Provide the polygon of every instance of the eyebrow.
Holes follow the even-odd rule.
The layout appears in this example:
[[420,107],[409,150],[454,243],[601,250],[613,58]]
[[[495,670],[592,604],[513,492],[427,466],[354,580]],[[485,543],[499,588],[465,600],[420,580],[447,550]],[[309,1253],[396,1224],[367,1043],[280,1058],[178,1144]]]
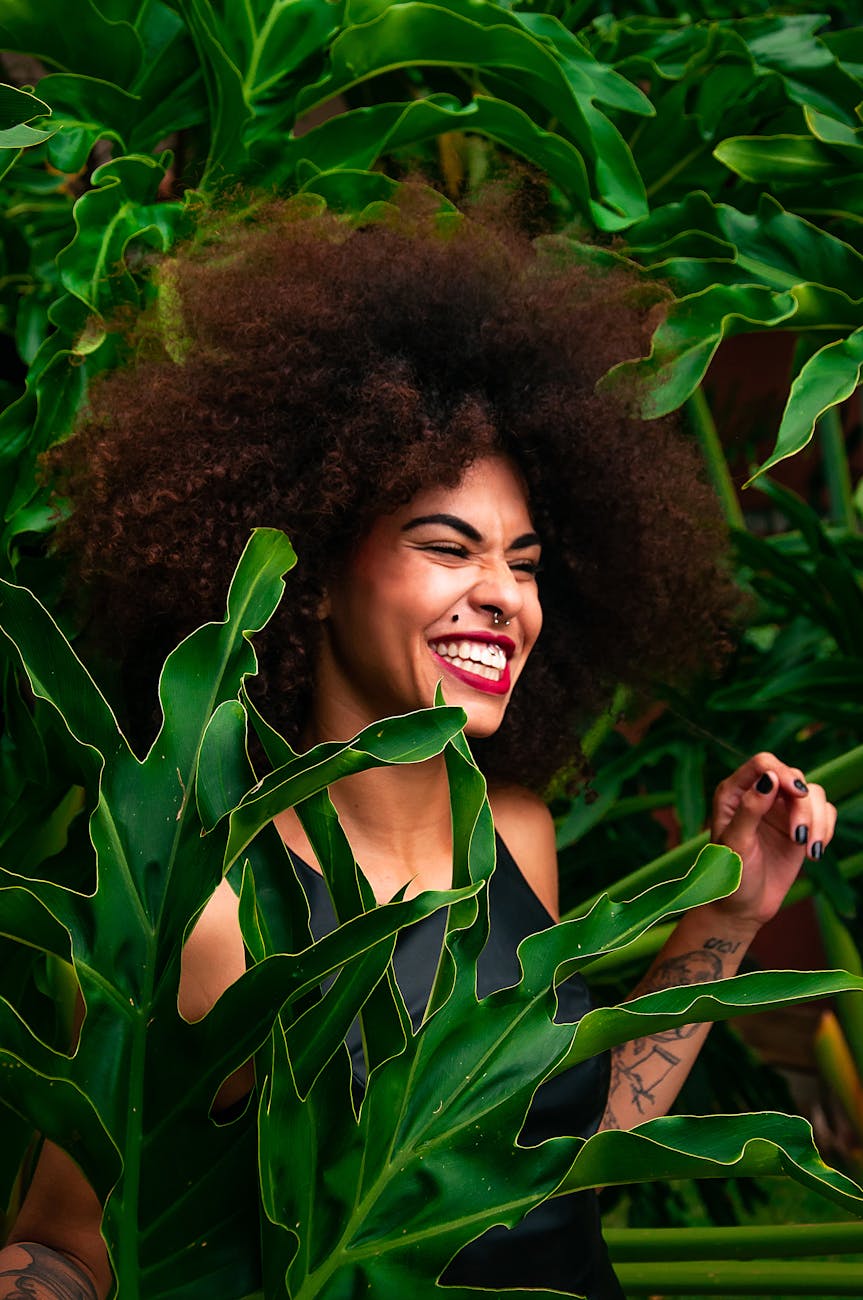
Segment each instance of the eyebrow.
[[[445,513],[436,513],[417,517],[411,520],[402,527],[401,531],[406,532],[425,525],[434,524],[446,526],[461,534],[471,541],[478,543],[483,540],[482,535],[474,526],[456,516]],[[517,549],[523,549],[540,544],[540,537],[534,532],[528,532],[515,539],[506,549],[512,550]]]

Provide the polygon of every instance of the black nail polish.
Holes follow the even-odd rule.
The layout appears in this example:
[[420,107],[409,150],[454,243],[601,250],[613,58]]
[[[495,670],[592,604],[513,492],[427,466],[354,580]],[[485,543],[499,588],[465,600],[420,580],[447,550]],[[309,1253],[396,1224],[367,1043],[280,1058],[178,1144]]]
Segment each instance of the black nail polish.
[[802,793],[808,793],[808,787],[804,781],[798,778],[794,778],[793,784],[796,789]]
[[799,844],[804,844],[807,842],[808,834],[808,828],[805,824],[801,824],[796,828],[794,837],[796,842]]
[[773,782],[771,777],[768,773],[764,773],[759,779],[755,787],[758,792],[762,794],[767,794],[771,792],[773,788]]
[[823,851],[823,843],[820,841],[816,841],[811,845],[810,854],[812,859],[817,861],[822,857]]

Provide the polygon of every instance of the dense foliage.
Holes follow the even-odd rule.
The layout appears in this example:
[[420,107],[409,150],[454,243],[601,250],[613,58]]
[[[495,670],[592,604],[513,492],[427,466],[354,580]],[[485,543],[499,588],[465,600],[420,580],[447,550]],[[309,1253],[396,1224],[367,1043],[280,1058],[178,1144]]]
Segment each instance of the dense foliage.
[[[693,861],[709,786],[733,752],[789,746],[843,804],[839,849],[797,887],[818,892],[829,952],[841,953],[852,977],[748,975],[712,988],[698,1005],[703,1016],[859,985],[852,919],[863,784],[859,691],[862,618],[860,516],[839,422],[863,365],[862,136],[863,6],[748,3],[506,3],[489,0],[247,0],[80,0],[73,19],[56,0],[0,0],[6,86],[0,88],[3,214],[0,218],[0,485],[3,574],[53,602],[56,576],[43,551],[52,513],[34,472],[39,453],[69,433],[92,376],[120,359],[114,318],[155,301],[170,339],[178,324],[170,274],[151,276],[152,253],[166,253],[225,192],[275,188],[366,222],[385,212],[405,174],[419,167],[449,220],[505,159],[528,165],[526,213],[537,234],[571,257],[628,265],[667,280],[673,300],[646,356],[627,367],[650,379],[648,415],[686,405],[736,534],[741,575],[754,593],[753,619],[726,680],[694,698],[672,699],[636,745],[601,720],[590,740],[597,768],[594,802],[557,801],[567,900],[575,912],[600,884],[622,896],[655,885],[629,906],[605,903],[531,955],[521,986],[477,1009],[468,987],[484,920],[482,882],[492,863],[481,786],[446,710],[394,724],[327,759],[315,783],[258,717],[277,772],[254,797],[243,744],[248,710],[241,679],[255,668],[245,637],[269,618],[288,557],[283,540],[259,533],[236,576],[227,623],[203,629],[175,652],[162,683],[163,732],[146,760],[134,757],[98,692],[46,614],[16,587],[3,587],[0,620],[10,641],[4,678],[0,850],[2,867],[0,1200],[10,1199],[33,1127],[68,1144],[108,1201],[105,1226],[125,1295],[192,1295],[204,1275],[219,1295],[240,1297],[255,1285],[247,1198],[216,1195],[228,1168],[240,1188],[254,1115],[219,1128],[206,1117],[212,1093],[233,1066],[258,1047],[263,1094],[282,1103],[260,1113],[267,1294],[332,1295],[362,1278],[381,1294],[402,1285],[406,1258],[388,1205],[417,1206],[416,1256],[430,1280],[458,1242],[564,1186],[735,1172],[790,1172],[852,1206],[860,1191],[818,1162],[801,1121],[776,1117],[669,1120],[518,1158],[531,1167],[516,1205],[496,1183],[483,1203],[457,1135],[479,1094],[431,1095],[445,1073],[424,1067],[420,1090],[410,1067],[465,1046],[482,1056],[481,1021],[500,1048],[493,1069],[531,1060],[518,1092],[478,1120],[507,1158],[536,1078],[632,1033],[632,1017],[656,1015],[655,1026],[692,1020],[691,994],[673,989],[622,1009],[605,1008],[564,1033],[550,1021],[550,987],[579,941],[581,957],[620,949],[663,917],[706,896],[704,861],[684,883],[667,884]],[[386,972],[394,931],[445,897],[370,911],[322,788],[356,762],[401,761],[445,749],[451,774],[462,896],[450,913],[448,978],[435,991],[440,1011],[415,1039],[405,1035],[399,998]],[[793,359],[773,444],[756,469],[772,468],[819,438],[829,493],[827,522],[786,491],[767,488],[788,532],[770,540],[748,532],[700,385],[722,341],[739,334],[793,335]],[[175,1014],[181,937],[223,870],[246,859],[241,908],[253,969],[198,1027]],[[331,869],[343,929],[321,946],[299,932],[268,816],[299,798]],[[286,1133],[312,1151],[323,1122],[346,1157],[328,1275],[320,1272],[304,1212],[323,1181],[311,1156],[300,1181],[280,1179]],[[431,1150],[464,1156],[457,1188],[477,1195],[476,1222],[426,1221],[408,1189]],[[363,1003],[374,1075],[359,1126],[354,1119],[338,1043]],[[410,1116],[368,1185],[355,1178],[371,1114],[398,1110]],[[79,1052],[67,1058],[68,1025],[53,1022],[70,959],[89,1006]],[[155,1185],[162,1150],[185,1151],[193,1189]],[[667,854],[650,812],[674,796],[684,844]],[[218,641],[225,668],[194,692],[188,662],[205,662]],[[863,1065],[857,998],[839,1004],[848,1040]],[[377,1232],[373,1253],[357,1243],[359,1208]],[[321,1002],[313,990],[324,971],[347,968]],[[189,1064],[187,1089],[164,1066],[179,1052]],[[655,840],[660,857],[632,879],[625,878]],[[494,1037],[517,1005],[526,1013],[519,1030]],[[731,889],[734,868],[726,861],[710,875]],[[754,1291],[744,1271],[718,1287]],[[659,1273],[631,1278],[638,1289],[657,1290]],[[603,962],[614,979],[629,951]]]

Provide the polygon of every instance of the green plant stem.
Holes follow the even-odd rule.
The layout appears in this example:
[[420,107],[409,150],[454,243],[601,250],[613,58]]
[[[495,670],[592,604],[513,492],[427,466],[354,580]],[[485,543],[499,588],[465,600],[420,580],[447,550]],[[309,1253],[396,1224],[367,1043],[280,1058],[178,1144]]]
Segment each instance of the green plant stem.
[[[863,974],[863,963],[859,950],[849,929],[841,920],[827,898],[820,896],[815,899],[816,914],[828,964],[832,967],[849,971],[853,974]],[[857,1069],[858,1075],[863,1077],[863,1008],[859,1004],[859,999],[850,998],[846,995],[838,995],[835,999],[836,1010]]]
[[698,1259],[751,1259],[773,1254],[788,1258],[863,1251],[863,1222],[851,1221],[810,1224],[742,1225],[731,1227],[690,1227],[658,1229],[617,1228],[605,1230],[604,1235],[612,1259],[617,1262],[643,1262],[668,1259],[680,1261]]
[[863,1267],[858,1263],[811,1262],[766,1260],[750,1261],[703,1261],[677,1262],[628,1263],[617,1265],[616,1272],[627,1295],[692,1295],[749,1296],[806,1295],[822,1300],[832,1296],[860,1296]]
[[631,696],[631,691],[627,688],[619,685],[616,689],[611,704],[607,709],[588,730],[581,741],[582,751],[587,759],[591,759],[601,744],[611,731],[618,719],[620,714],[624,712]]
[[854,496],[842,422],[837,407],[832,407],[819,418],[817,425],[819,434],[830,507],[830,517],[833,522],[844,526],[851,531],[858,531],[857,515],[854,504]]
[[686,408],[689,421],[701,448],[711,482],[720,500],[728,525],[740,529],[745,529],[744,516],[712,415],[703,391],[699,386],[687,401]]

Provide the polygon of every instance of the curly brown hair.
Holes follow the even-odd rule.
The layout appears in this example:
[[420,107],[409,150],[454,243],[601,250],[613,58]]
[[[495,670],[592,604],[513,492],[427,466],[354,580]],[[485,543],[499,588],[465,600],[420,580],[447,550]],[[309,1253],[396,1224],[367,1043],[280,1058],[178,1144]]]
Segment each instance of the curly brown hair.
[[61,547],[71,558],[74,586],[85,583],[92,594],[92,625],[104,645],[123,645],[128,701],[153,700],[152,684],[164,653],[195,625],[221,615],[230,574],[252,527],[283,527],[300,557],[278,616],[257,640],[266,710],[293,743],[302,734],[320,629],[316,613],[328,581],[375,518],[406,503],[423,487],[455,484],[476,457],[501,450],[520,467],[543,546],[541,591],[546,625],[496,737],[475,747],[487,774],[539,787],[578,750],[578,729],[606,708],[615,685],[679,680],[717,659],[735,598],[723,564],[724,530],[714,495],[703,483],[697,452],[669,421],[646,423],[631,416],[626,396],[596,391],[597,380],[617,361],[643,353],[658,292],[619,272],[599,272],[495,224],[466,219],[441,230],[433,218],[410,211],[358,229],[340,218],[273,201],[256,209],[253,219],[215,219],[159,272],[182,321],[153,312],[137,327],[133,359],[95,385],[79,433],[50,458],[76,508],[61,530]]

